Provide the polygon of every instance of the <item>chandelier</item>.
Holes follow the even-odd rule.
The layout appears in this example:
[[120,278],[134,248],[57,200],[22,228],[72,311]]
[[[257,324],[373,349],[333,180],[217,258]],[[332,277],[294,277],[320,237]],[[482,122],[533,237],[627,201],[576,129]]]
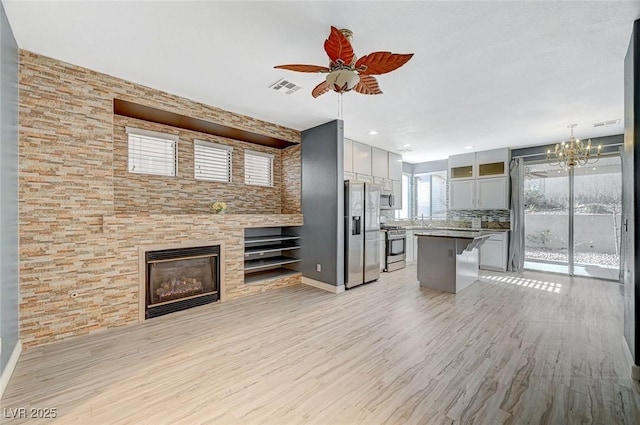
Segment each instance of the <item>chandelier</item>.
[[554,152],[550,148],[547,152],[547,160],[550,165],[555,166],[559,165],[560,167],[567,168],[578,167],[596,163],[600,156],[602,146],[598,145],[597,150],[594,155],[591,151],[592,147],[590,138],[586,143],[574,137],[573,129],[578,124],[572,124],[567,127],[572,131],[569,140],[555,145]]

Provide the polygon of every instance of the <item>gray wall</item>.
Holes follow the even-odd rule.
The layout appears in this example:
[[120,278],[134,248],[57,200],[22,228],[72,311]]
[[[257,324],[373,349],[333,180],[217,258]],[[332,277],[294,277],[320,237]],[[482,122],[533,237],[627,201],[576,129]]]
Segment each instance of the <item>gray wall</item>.
[[[301,135],[302,145],[301,151],[302,189],[301,199],[304,222],[301,232],[301,257],[300,270],[303,276],[335,286],[344,286],[344,188],[343,175],[344,171],[343,156],[343,121],[337,120],[303,131]],[[321,272],[317,272],[317,264],[321,264]]]
[[[547,150],[555,146],[555,142],[543,145],[516,149],[511,149],[511,158],[523,156],[525,162],[530,161],[537,161],[546,159]],[[617,153],[620,145],[624,144],[624,137],[621,133],[620,135],[614,135],[595,138],[591,138],[592,146],[602,145],[602,154],[611,153]],[[568,136],[567,138],[564,140],[568,140]]]
[[447,158],[442,160],[432,161],[420,163],[413,164],[413,174],[428,173],[442,171],[447,171],[448,167],[448,162]]
[[622,213],[622,253],[621,257],[622,277],[624,288],[624,335],[633,357],[635,365],[640,365],[640,309],[638,303],[640,296],[640,282],[635,277],[640,261],[635,254],[636,248],[640,242],[640,228],[637,224],[640,217],[640,209],[635,207],[636,193],[640,188],[640,167],[636,167],[636,162],[640,161],[640,132],[638,128],[640,121],[640,20],[635,22],[625,61],[624,82],[624,115],[625,124],[624,143],[624,149],[622,157],[623,200]]
[[0,373],[4,371],[10,356],[18,342],[18,305],[19,301],[18,276],[18,48],[3,7],[0,3],[0,132],[0,291],[0,335],[2,339],[0,366]]

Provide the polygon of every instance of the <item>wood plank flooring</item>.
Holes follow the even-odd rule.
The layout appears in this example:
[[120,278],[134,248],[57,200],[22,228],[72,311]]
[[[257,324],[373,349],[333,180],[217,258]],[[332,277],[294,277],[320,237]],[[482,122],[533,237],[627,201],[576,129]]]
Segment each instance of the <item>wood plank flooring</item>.
[[3,416],[16,407],[57,408],[57,419],[1,419],[6,424],[136,425],[253,424],[491,424],[640,424],[640,385],[629,378],[631,361],[622,337],[622,296],[618,283],[527,272],[522,274],[484,272],[481,280],[455,296],[419,287],[414,266],[403,270],[383,275],[379,281],[336,295],[302,285],[220,304],[205,306],[125,327],[29,350],[23,354],[2,400]]

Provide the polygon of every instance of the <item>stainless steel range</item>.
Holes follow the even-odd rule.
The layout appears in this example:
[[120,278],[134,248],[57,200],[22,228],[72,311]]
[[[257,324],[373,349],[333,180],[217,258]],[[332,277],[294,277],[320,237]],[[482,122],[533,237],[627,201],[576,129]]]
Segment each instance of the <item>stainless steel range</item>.
[[384,272],[390,272],[406,267],[406,230],[399,226],[382,225],[380,229],[385,231],[385,256],[384,263],[385,263]]

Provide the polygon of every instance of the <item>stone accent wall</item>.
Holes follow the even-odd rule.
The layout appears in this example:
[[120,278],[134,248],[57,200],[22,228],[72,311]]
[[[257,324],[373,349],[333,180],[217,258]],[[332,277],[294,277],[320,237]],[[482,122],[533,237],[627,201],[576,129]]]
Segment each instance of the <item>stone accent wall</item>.
[[[115,115],[114,120],[113,145],[114,202],[115,214],[148,213],[163,213],[174,214],[210,212],[210,204],[215,201],[224,201],[228,206],[228,213],[251,214],[276,214],[281,212],[283,201],[294,203],[295,209],[295,199],[284,198],[282,150],[247,143]],[[173,177],[130,173],[128,169],[128,138],[125,130],[125,126],[130,126],[179,136],[177,176]],[[197,180],[194,177],[194,139],[203,140],[232,147],[232,183]],[[270,188],[244,184],[244,149],[268,153],[274,155],[274,186]],[[288,168],[287,172],[293,175],[284,183],[291,185],[293,190],[299,185],[300,175],[295,176],[295,164],[287,163]]]
[[[277,188],[251,188],[188,180],[185,162],[179,166],[186,172],[169,181],[126,175],[122,172],[122,129],[127,124],[158,130],[155,126],[122,118],[113,119],[113,98],[118,98],[300,143],[298,131],[226,111],[23,50],[20,54],[19,171],[21,338],[26,348],[137,321],[137,256],[130,258],[136,244],[176,242],[213,237],[226,240],[227,300],[280,285],[297,283],[299,276],[255,286],[245,286],[240,278],[243,228],[247,226],[271,226],[302,223],[302,216],[279,216],[280,211],[299,211],[299,181],[293,177],[299,164],[290,152],[284,162],[280,151],[278,161],[287,189],[282,191],[282,180]],[[229,201],[233,212],[277,213],[264,216],[257,214],[217,216],[205,213],[210,199]],[[210,136],[171,128],[170,132],[184,137],[180,153],[186,155],[194,137],[212,140]],[[151,201],[140,202],[138,184],[145,184],[145,194],[151,194]],[[245,145],[250,149],[262,150],[259,146],[223,139],[216,142]],[[243,155],[234,155],[234,169],[242,170]],[[70,298],[71,292],[78,292],[78,298]],[[185,201],[178,209],[174,203]]]
[[301,214],[301,146],[297,145],[286,148],[282,151],[282,213],[287,214]]

